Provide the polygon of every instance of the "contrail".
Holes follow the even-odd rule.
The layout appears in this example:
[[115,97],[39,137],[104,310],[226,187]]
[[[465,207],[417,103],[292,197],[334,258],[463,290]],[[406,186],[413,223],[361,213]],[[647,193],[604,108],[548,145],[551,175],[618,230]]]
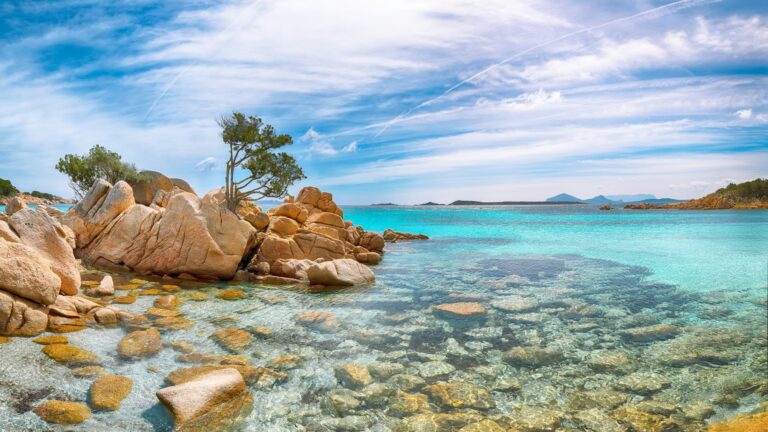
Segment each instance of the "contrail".
[[465,84],[487,73],[492,70],[533,51],[553,44],[578,35],[590,32],[619,23],[625,22],[657,12],[679,6],[677,10],[698,5],[702,3],[711,3],[718,0],[680,0],[647,10],[631,15],[611,20],[594,26],[571,32],[556,38],[531,47],[517,53],[501,61],[491,65],[452,86],[441,94],[405,111],[385,124],[383,128],[375,134],[374,138],[378,137],[392,125],[402,118],[407,116],[414,111],[443,98]]
[[[145,121],[147,119],[157,105],[174,85],[177,83],[182,76],[186,75],[187,72],[200,63],[200,57],[188,65],[169,82],[163,90],[153,102],[144,117]],[[221,38],[221,40],[214,44],[209,50],[214,48],[223,42],[230,39],[235,34],[227,34],[235,25],[240,23],[245,17],[249,16],[251,10],[259,1],[253,1],[244,12],[238,15],[224,30],[221,34],[226,37]]]

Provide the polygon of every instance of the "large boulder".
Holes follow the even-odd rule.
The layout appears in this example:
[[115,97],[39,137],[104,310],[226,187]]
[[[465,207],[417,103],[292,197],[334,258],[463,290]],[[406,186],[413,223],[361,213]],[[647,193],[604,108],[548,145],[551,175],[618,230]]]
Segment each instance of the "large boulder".
[[140,173],[140,180],[129,183],[133,190],[134,199],[136,203],[148,206],[152,204],[158,191],[170,192],[173,188],[174,184],[172,180],[161,173],[156,171],[145,170]]
[[170,178],[171,182],[172,182],[173,186],[178,188],[185,192],[188,192],[196,195],[196,193],[189,183],[182,179],[176,178]]
[[4,291],[0,289],[0,335],[9,336],[34,336],[44,331],[48,322],[48,311],[46,307]]
[[300,224],[304,223],[308,217],[308,212],[306,208],[299,204],[295,203],[283,203],[273,208],[268,211],[269,215],[278,216],[282,216],[290,218],[294,220]]
[[68,240],[68,234],[59,222],[43,211],[37,211],[30,209],[25,209],[12,214],[10,221],[10,225],[24,244],[35,249],[46,259],[50,262],[51,269],[61,279],[60,292],[66,295],[74,295],[78,293],[81,281],[78,265]]
[[334,286],[346,286],[361,285],[375,282],[375,275],[368,267],[352,259],[337,259],[335,260],[314,263],[305,270],[311,284]]
[[200,198],[190,193],[177,190],[170,195],[166,208],[154,208],[141,205],[133,205],[119,215],[90,243],[82,247],[81,256],[86,263],[100,267],[114,269],[125,269],[141,273],[150,273],[176,276],[184,274],[203,279],[229,279],[233,277],[242,258],[252,248],[256,230],[248,223],[222,206],[220,193],[216,191]]
[[18,197],[12,197],[8,202],[6,206],[6,212],[8,215],[12,215],[17,212],[24,209],[28,208],[25,202],[22,198]]
[[161,389],[156,392],[157,398],[173,413],[176,429],[186,431],[221,430],[231,426],[249,412],[253,404],[253,399],[240,372],[234,368],[225,368],[211,371],[181,384]]
[[125,181],[118,181],[114,186],[103,180],[98,180],[91,188],[84,198],[76,205],[71,208],[62,218],[62,223],[72,229],[75,234],[77,248],[83,248],[90,244],[114,219],[135,204],[132,189]]
[[43,257],[35,250],[23,244],[17,243],[10,243],[0,239],[0,289],[10,293],[42,305],[51,305],[56,301],[61,285],[61,280],[52,269],[49,261]]
[[301,231],[292,237],[303,253],[303,257],[312,260],[316,260],[321,258],[327,260],[343,258],[347,255],[343,242],[337,239],[311,232]]

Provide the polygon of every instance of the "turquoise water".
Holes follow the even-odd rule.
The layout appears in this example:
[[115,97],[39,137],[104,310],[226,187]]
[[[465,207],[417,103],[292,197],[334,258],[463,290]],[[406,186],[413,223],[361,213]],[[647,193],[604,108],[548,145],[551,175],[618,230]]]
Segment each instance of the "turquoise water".
[[347,218],[371,230],[382,231],[393,226],[402,231],[425,233],[442,246],[420,245],[438,255],[453,254],[460,256],[469,251],[482,255],[525,254],[574,254],[644,267],[651,271],[651,277],[690,290],[705,291],[737,287],[744,288],[765,289],[768,279],[768,211],[651,211],[623,210],[601,211],[593,206],[517,206],[507,207],[442,208],[438,207],[350,207],[345,209]]
[[[225,326],[252,331],[254,325],[270,328],[270,337],[257,336],[241,353],[253,367],[277,367],[272,361],[283,355],[299,356],[293,364],[280,366],[287,376],[279,381],[261,380],[249,386],[256,402],[239,427],[247,431],[453,431],[484,418],[514,431],[634,431],[657,430],[702,431],[709,424],[752,409],[768,399],[767,325],[768,211],[602,211],[589,206],[436,208],[411,207],[345,207],[345,217],[369,230],[382,231],[387,228],[430,235],[430,240],[387,244],[383,262],[375,267],[376,285],[314,292],[295,287],[272,287],[250,283],[208,284],[178,281],[181,313],[195,324],[188,330],[162,330],[164,342],[183,341],[192,344],[200,354],[232,355],[210,337]],[[128,361],[116,355],[116,345],[129,329],[92,327],[69,335],[70,344],[95,352],[106,371],[134,379],[134,389],[117,412],[97,412],[81,426],[51,427],[55,430],[171,431],[173,422],[154,396],[172,370],[198,365],[169,346],[153,357]],[[87,401],[91,378],[77,378],[70,369],[45,357],[30,339],[16,338],[0,347],[0,430],[50,430],[30,409],[45,398]],[[401,392],[423,395],[426,411],[455,416],[435,429],[431,417],[418,412],[402,412]],[[293,315],[306,310],[333,313],[339,325],[325,331],[300,325]],[[435,305],[476,301],[485,312],[468,319],[449,318],[436,312]],[[370,385],[356,387],[339,379],[335,370],[346,363],[366,366],[371,373]],[[451,407],[432,386],[448,382],[467,386],[454,396],[463,403]],[[145,313],[156,296],[141,296],[132,304],[116,306],[135,313]],[[245,299],[225,302],[216,295],[224,288],[244,290]],[[136,291],[117,291],[121,296],[170,283],[148,277]],[[115,275],[117,285],[127,284],[135,275]],[[101,272],[85,272],[85,280],[100,281]],[[192,294],[207,294],[205,301],[193,301]]]
[[[73,205],[74,204],[55,204],[50,207],[53,207],[57,209],[65,212],[69,210]],[[0,212],[5,212],[5,207],[4,205],[0,205]],[[35,208],[38,206],[34,205],[29,205],[30,208]]]

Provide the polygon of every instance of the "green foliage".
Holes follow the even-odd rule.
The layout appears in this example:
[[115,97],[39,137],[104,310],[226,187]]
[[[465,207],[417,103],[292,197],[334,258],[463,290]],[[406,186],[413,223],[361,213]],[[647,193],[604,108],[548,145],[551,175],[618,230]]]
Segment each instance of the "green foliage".
[[89,150],[88,154],[82,156],[69,154],[60,159],[56,165],[56,169],[69,177],[70,185],[78,196],[82,198],[98,179],[103,179],[113,184],[118,181],[123,180],[130,182],[137,182],[143,180],[134,165],[123,162],[120,155],[97,144]]
[[[283,152],[273,152],[277,149],[293,143],[292,136],[285,134],[277,134],[272,126],[264,124],[260,118],[235,112],[229,117],[222,117],[218,123],[222,128],[222,138],[229,148],[229,156],[226,166],[226,191],[227,207],[234,212],[243,199],[250,198],[256,200],[264,198],[280,198],[286,196],[288,187],[296,181],[306,178],[302,170],[292,156]],[[236,180],[234,176],[238,170],[248,173],[242,180]]]
[[10,180],[0,178],[0,197],[4,197],[13,195],[19,192],[13,185]]
[[755,200],[768,201],[768,179],[758,179],[738,184],[731,183],[727,186],[716,191],[715,193],[726,196],[737,201],[750,201]]
[[49,193],[45,193],[37,191],[33,191],[26,194],[34,197],[48,200],[53,201],[57,200],[57,197],[54,195]]

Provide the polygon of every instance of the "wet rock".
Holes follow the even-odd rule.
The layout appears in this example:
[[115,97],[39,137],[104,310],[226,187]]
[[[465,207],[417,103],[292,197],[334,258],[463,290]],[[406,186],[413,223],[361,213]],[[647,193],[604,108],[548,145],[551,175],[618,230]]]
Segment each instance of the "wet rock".
[[135,303],[137,297],[133,296],[118,296],[114,298],[113,303],[120,304],[131,304]]
[[236,369],[226,368],[209,372],[184,383],[158,390],[156,394],[158,398],[173,414],[176,427],[182,430],[219,430],[229,428],[251,410],[253,403],[253,398],[247,388],[243,377]]
[[363,396],[366,406],[371,407],[380,407],[386,405],[391,397],[393,397],[398,390],[393,384],[373,383],[363,388],[361,392]]
[[261,326],[252,326],[247,329],[251,332],[251,333],[258,337],[264,338],[268,338],[272,336],[274,332],[273,331],[273,330],[267,327]]
[[12,340],[8,337],[4,336],[0,336],[0,344],[5,344],[10,342]]
[[496,391],[505,392],[512,392],[519,391],[523,386],[523,382],[515,377],[509,376],[501,377],[494,381],[492,386],[492,390]]
[[37,406],[34,411],[37,415],[48,423],[68,425],[79,424],[90,418],[92,414],[89,408],[83,403],[63,401],[53,400],[48,400]]
[[147,357],[158,353],[162,348],[162,343],[159,331],[155,328],[148,328],[150,329],[131,332],[122,339],[118,345],[118,352],[121,356],[130,358],[141,357]]
[[105,373],[105,369],[100,366],[92,365],[90,366],[85,366],[74,368],[71,371],[74,376],[83,378],[88,377],[100,376]]
[[396,432],[434,432],[455,431],[469,424],[476,423],[482,420],[482,416],[474,413],[448,413],[438,414],[426,413],[408,417],[402,420],[395,429]]
[[455,367],[448,363],[440,361],[432,361],[421,364],[418,368],[419,375],[425,378],[432,378],[440,376],[447,375],[455,371]]
[[47,330],[56,333],[68,333],[80,331],[85,329],[88,323],[82,318],[72,318],[53,315],[48,316],[47,325]]
[[218,344],[230,352],[239,353],[244,351],[252,341],[252,336],[248,331],[232,327],[217,330],[212,336],[213,340]]
[[288,370],[297,368],[303,361],[303,357],[298,355],[285,354],[287,355],[282,355],[272,360],[269,365],[273,368],[279,370]]
[[510,365],[536,368],[550,365],[558,363],[564,360],[564,355],[559,351],[552,349],[546,349],[531,347],[517,347],[506,351],[503,355],[503,360]]
[[457,303],[450,303],[434,306],[432,310],[435,316],[445,319],[477,319],[485,316],[488,310],[478,302],[459,302]]
[[68,344],[68,339],[66,336],[56,335],[51,335],[49,336],[44,336],[33,339],[33,343],[34,342],[41,345],[64,344]]
[[180,299],[174,295],[165,295],[154,300],[153,304],[156,308],[167,309],[176,309],[180,303]]
[[646,342],[665,339],[673,337],[679,333],[679,328],[675,326],[667,324],[658,324],[649,326],[631,328],[619,331],[618,334],[626,340],[637,342]]
[[98,286],[86,289],[86,294],[90,296],[94,296],[98,297],[105,296],[110,296],[115,294],[114,282],[111,276],[107,275],[101,280]]
[[336,378],[346,387],[353,388],[361,388],[369,384],[373,381],[367,366],[358,364],[344,364],[334,369]]
[[586,430],[594,432],[625,432],[626,428],[622,426],[605,412],[596,408],[592,408],[592,409],[576,412],[573,417],[575,421],[579,423]]
[[674,422],[661,415],[657,415],[646,413],[630,406],[623,406],[612,412],[612,417],[620,423],[630,427],[633,431],[654,432],[660,432],[670,430],[674,427]]
[[90,396],[91,404],[95,409],[113,411],[119,409],[122,402],[131,392],[133,385],[133,381],[129,378],[117,375],[103,375],[93,382],[90,389]]
[[361,406],[361,402],[355,397],[358,394],[348,389],[336,389],[328,394],[328,400],[331,409],[335,415],[344,416],[351,414]]
[[514,412],[510,417],[511,430],[532,431],[555,431],[563,419],[563,413],[551,409],[532,406],[523,406],[522,408]]
[[256,383],[265,375],[273,375],[279,380],[285,379],[288,376],[282,372],[276,371],[266,368],[256,368],[248,366],[236,365],[208,365],[177,369],[173,371],[166,377],[166,381],[170,384],[177,385],[193,380],[210,372],[223,369],[232,368],[238,371],[248,384],[252,384]]
[[300,325],[322,331],[326,331],[328,332],[337,330],[339,326],[336,315],[331,312],[323,311],[302,311],[304,312],[299,312],[294,315],[294,320]]
[[306,273],[311,284],[315,285],[338,286],[348,286],[369,284],[375,282],[375,275],[368,267],[352,259],[335,259],[333,260],[313,263],[307,268]]
[[[0,239],[0,295],[11,297],[16,296],[43,306],[50,305],[55,302],[60,290],[61,282],[60,278],[53,269],[49,261],[34,248],[18,243],[10,243]],[[0,306],[5,306],[6,303],[10,304],[10,300],[3,301],[0,297]],[[0,318],[5,313],[0,310]],[[0,326],[0,333],[4,328]]]
[[700,400],[696,400],[688,402],[681,407],[681,411],[685,417],[699,421],[703,421],[715,414],[714,406],[708,402]]
[[245,297],[245,293],[243,290],[235,289],[228,289],[220,291],[217,295],[217,298],[224,300],[232,301],[241,300]]
[[400,417],[404,417],[414,415],[416,414],[429,412],[430,408],[428,398],[426,395],[419,393],[408,393],[398,390],[395,394],[389,407],[390,412]]
[[470,424],[460,429],[459,428],[459,432],[506,432],[506,429],[501,427],[499,424],[492,420],[488,419],[481,420],[482,421]]
[[674,414],[678,409],[676,405],[657,400],[651,399],[647,399],[637,403],[632,406],[641,411],[652,414],[657,414],[667,416]]
[[606,410],[615,408],[623,404],[627,401],[628,397],[626,394],[610,390],[606,391],[589,391],[583,392],[579,391],[573,392],[570,396],[570,404],[573,410],[584,410],[594,408],[598,408]]
[[495,407],[495,402],[486,388],[471,383],[463,382],[441,382],[425,387],[424,391],[431,396],[432,401],[445,408],[453,409],[466,408],[472,408],[484,410],[490,409]]
[[414,375],[404,374],[398,374],[391,377],[388,382],[393,384],[399,388],[404,391],[410,391],[421,388],[426,385],[426,381],[420,377]]
[[148,309],[146,314],[151,318],[172,317],[176,317],[182,315],[182,312],[172,309],[168,309],[152,307]]
[[602,351],[594,354],[590,356],[586,363],[589,368],[600,373],[616,373],[623,374],[628,373],[631,368],[631,361],[628,355],[624,352],[617,352]]
[[643,395],[649,395],[657,392],[669,386],[670,382],[665,378],[658,374],[650,372],[636,372],[626,376],[617,381],[615,387],[620,390]]
[[68,365],[73,365],[94,363],[98,361],[98,356],[93,352],[69,345],[59,344],[45,345],[41,351],[47,356],[57,362]]
[[353,415],[340,418],[335,418],[325,419],[320,422],[320,426],[325,430],[330,430],[342,432],[357,432],[368,431],[373,422],[373,419],[365,416],[357,415]]
[[490,305],[495,308],[507,312],[525,312],[538,308],[538,302],[532,299],[525,298],[518,295],[512,295],[493,300]]
[[195,322],[187,318],[181,317],[162,317],[154,320],[153,325],[161,329],[168,330],[182,330],[192,328]]
[[380,380],[386,380],[399,373],[403,372],[405,368],[402,364],[394,363],[379,362],[377,363],[373,363],[368,366],[370,372],[372,376]]
[[513,314],[506,317],[513,322],[523,324],[539,324],[543,322],[546,318],[545,314],[541,313],[521,313],[517,314]]
[[764,411],[757,413],[740,415],[726,421],[712,424],[708,430],[708,432],[763,432],[768,430],[768,411]]

